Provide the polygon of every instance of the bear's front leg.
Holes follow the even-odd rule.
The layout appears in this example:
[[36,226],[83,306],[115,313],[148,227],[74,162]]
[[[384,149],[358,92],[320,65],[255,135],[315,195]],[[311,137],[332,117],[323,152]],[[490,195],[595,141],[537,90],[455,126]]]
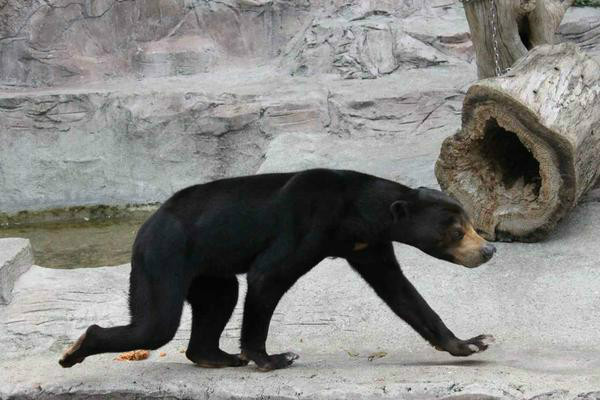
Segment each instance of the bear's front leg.
[[351,265],[366,281],[396,314],[405,321],[433,346],[440,351],[445,351],[455,356],[466,356],[486,350],[494,338],[490,335],[480,335],[467,340],[458,339],[445,325],[441,319],[432,309],[403,274],[394,254],[392,242],[370,247],[367,251],[361,252],[348,260]]
[[292,352],[272,355],[267,354],[265,346],[270,322],[274,311],[281,298],[299,278],[320,262],[323,258],[322,246],[324,236],[319,232],[313,232],[308,235],[296,246],[290,246],[291,241],[284,236],[270,248],[258,257],[247,275],[248,287],[245,302],[241,338],[241,358],[249,361],[253,361],[261,371],[267,371],[288,367],[300,356]]
[[245,301],[241,339],[241,358],[247,361],[253,361],[261,371],[267,371],[284,368],[292,364],[299,356],[292,352],[270,355],[266,353],[266,342],[270,321],[277,305],[282,296],[295,283],[285,279],[275,279],[269,276],[265,277],[256,277],[257,273],[251,272],[248,277],[248,288]]

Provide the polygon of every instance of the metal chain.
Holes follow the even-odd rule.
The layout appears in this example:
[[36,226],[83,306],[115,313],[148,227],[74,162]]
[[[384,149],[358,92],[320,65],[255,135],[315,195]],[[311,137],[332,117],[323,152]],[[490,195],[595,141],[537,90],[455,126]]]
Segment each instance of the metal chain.
[[[508,69],[504,70],[500,65],[500,56],[498,42],[498,14],[497,9],[496,0],[490,0],[490,24],[492,28],[492,42],[494,54],[494,60],[495,72],[496,76],[500,76],[504,73],[508,71]],[[459,0],[463,3],[470,3],[478,0]]]
[[498,43],[497,39],[498,37],[497,26],[498,22],[498,18],[496,2],[495,0],[491,0],[490,8],[491,10],[491,15],[490,20],[491,18],[492,34],[492,38],[494,51],[494,55],[495,67],[496,76],[499,76],[503,74],[503,70],[500,66],[500,57]]

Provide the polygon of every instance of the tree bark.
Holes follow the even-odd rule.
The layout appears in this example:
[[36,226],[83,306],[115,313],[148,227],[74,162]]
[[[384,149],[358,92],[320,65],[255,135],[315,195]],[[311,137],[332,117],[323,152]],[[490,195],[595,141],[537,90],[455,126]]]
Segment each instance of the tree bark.
[[471,216],[476,227],[490,240],[509,240],[534,241],[544,238],[565,214],[575,206],[580,198],[596,182],[600,169],[600,65],[573,44],[565,43],[553,46],[547,45],[536,47],[504,76],[482,80],[471,86],[466,95],[463,106],[462,128],[458,133],[444,141],[435,171],[442,189],[461,201]]
[[[545,44],[554,44],[555,34],[568,7],[573,4],[574,0],[495,0],[497,11],[497,41],[500,69],[504,71],[525,55],[533,47]],[[463,3],[470,30],[475,51],[478,70],[478,75],[480,79],[496,76],[495,67],[495,56],[491,18],[492,17],[491,0],[473,0]]]

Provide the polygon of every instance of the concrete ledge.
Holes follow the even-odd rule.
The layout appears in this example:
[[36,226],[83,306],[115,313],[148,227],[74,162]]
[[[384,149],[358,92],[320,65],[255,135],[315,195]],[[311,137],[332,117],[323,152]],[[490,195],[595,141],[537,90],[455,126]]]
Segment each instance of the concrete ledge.
[[33,263],[33,255],[31,246],[28,239],[16,238],[8,238],[4,239],[0,239],[0,304],[9,304],[12,298],[12,291],[15,283],[20,276],[30,268]]

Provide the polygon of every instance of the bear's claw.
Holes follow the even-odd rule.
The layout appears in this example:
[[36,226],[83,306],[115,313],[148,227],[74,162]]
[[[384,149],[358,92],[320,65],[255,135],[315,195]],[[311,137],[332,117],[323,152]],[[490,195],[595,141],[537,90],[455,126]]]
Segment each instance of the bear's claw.
[[456,340],[449,343],[444,349],[454,356],[463,357],[471,355],[477,353],[485,351],[489,346],[489,345],[495,341],[494,337],[491,335],[480,335],[467,340]]

